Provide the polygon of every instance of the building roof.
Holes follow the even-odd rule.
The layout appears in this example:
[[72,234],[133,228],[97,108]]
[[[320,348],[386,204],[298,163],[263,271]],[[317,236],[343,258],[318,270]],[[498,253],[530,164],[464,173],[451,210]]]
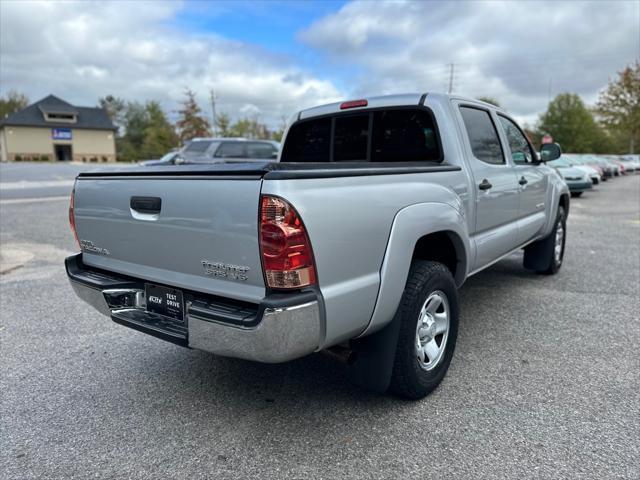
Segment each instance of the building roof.
[[[5,126],[54,127],[66,128],[89,129],[117,130],[109,117],[105,109],[92,107],[76,107],[53,95],[50,95],[28,106],[24,109],[9,115],[0,120],[0,127]],[[76,115],[76,123],[45,120],[45,114],[71,114]]]

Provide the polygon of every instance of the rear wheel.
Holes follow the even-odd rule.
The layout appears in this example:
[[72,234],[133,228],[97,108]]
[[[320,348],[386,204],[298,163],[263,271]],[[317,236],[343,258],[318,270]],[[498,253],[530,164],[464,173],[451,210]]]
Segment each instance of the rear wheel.
[[441,263],[425,261],[415,261],[412,265],[406,287],[397,313],[400,317],[400,331],[396,351],[390,388],[395,394],[410,399],[421,399],[437,387],[445,375],[451,361],[456,342],[458,326],[458,302],[456,285],[450,271]]

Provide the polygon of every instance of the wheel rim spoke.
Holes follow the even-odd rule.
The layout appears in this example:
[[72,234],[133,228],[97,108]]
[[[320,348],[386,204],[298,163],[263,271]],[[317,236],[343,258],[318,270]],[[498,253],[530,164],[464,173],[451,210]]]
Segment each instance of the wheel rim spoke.
[[440,350],[435,340],[432,339],[432,340],[425,344],[424,347],[424,351],[429,360],[430,363],[434,362],[437,358],[439,354],[439,350]]
[[434,316],[436,326],[435,331],[435,335],[439,335],[445,333],[448,329],[448,316],[444,313],[439,313]]
[[556,262],[559,263],[562,257],[562,252],[564,237],[564,228],[562,222],[559,222],[556,231],[554,251],[554,257]]
[[419,346],[417,350],[417,355],[420,362],[426,362],[425,353],[424,348],[421,346]]
[[442,298],[438,295],[434,295],[431,299],[426,305],[426,309],[427,313],[431,314],[435,314],[442,304]]

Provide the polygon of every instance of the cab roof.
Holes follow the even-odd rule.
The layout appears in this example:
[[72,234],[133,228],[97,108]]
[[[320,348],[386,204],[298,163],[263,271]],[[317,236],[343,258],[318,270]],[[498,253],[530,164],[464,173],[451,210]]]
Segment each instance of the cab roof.
[[[378,108],[404,106],[413,106],[424,105],[428,100],[428,103],[439,103],[447,102],[452,99],[482,105],[500,111],[504,111],[502,108],[473,98],[463,96],[438,93],[404,93],[371,97],[365,97],[322,105],[302,110],[297,114],[297,120],[307,119],[313,117],[336,113],[347,110],[351,111],[364,110],[374,108]],[[361,101],[366,101],[366,105],[358,106],[356,104]],[[350,106],[344,107],[344,104],[353,104],[357,106]]]

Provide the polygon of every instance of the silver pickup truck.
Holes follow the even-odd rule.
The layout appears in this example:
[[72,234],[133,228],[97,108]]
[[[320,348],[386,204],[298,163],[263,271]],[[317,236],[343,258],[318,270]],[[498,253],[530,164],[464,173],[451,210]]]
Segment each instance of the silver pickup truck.
[[555,170],[544,163],[561,155],[558,144],[543,145],[539,156],[516,123],[505,111],[488,104],[465,98],[428,93],[387,96],[326,105],[298,112],[289,126],[278,162],[134,168],[79,174],[72,194],[69,219],[82,253],[66,259],[67,275],[76,294],[115,322],[177,344],[218,354],[263,362],[283,362],[323,350],[346,361],[348,376],[360,386],[416,399],[432,391],[445,375],[453,354],[458,328],[458,289],[468,277],[519,249],[524,249],[524,267],[541,273],[556,274],[563,260],[569,202],[569,189]]

